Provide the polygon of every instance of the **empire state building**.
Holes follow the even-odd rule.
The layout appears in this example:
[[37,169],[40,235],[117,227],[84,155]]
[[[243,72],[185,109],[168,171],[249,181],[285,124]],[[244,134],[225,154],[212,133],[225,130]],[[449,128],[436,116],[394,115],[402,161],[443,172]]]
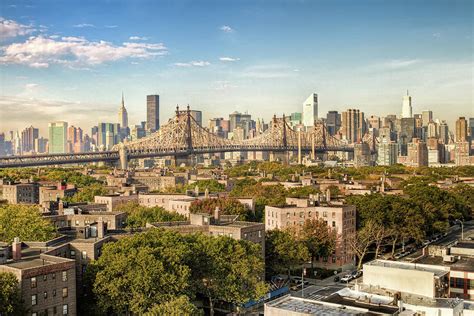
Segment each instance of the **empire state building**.
[[122,97],[121,106],[118,113],[119,117],[118,121],[120,124],[121,129],[126,129],[128,126],[128,114],[124,104],[124,97],[122,92]]

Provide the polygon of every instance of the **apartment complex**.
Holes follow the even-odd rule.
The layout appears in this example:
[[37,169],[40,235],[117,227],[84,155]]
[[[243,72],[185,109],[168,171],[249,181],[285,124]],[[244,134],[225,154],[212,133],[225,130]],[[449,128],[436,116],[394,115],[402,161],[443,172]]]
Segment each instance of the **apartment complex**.
[[356,225],[356,210],[355,206],[347,205],[329,205],[325,206],[315,206],[301,207],[293,206],[277,207],[265,206],[265,217],[266,221],[265,226],[265,230],[282,229],[288,227],[299,225],[303,225],[306,220],[313,219],[321,219],[331,228],[335,230],[337,235],[336,251],[330,258],[320,258],[319,263],[325,266],[342,266],[349,265],[354,263],[354,254],[350,246],[349,241],[355,237]]

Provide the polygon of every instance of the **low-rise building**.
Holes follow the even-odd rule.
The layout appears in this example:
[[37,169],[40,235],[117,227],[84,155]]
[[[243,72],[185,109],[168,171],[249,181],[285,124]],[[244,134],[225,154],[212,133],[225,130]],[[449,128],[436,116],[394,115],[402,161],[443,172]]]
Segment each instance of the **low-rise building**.
[[11,272],[16,276],[19,282],[20,290],[24,305],[28,310],[29,315],[35,316],[44,315],[77,315],[76,296],[76,282],[75,261],[71,259],[56,256],[45,253],[41,253],[40,249],[28,248],[22,250],[22,243],[16,239],[12,246],[12,258],[0,265],[0,272]]
[[19,183],[9,183],[3,184],[3,198],[8,201],[9,204],[39,204],[39,184],[34,182],[27,181],[23,181]]
[[66,197],[70,197],[74,195],[77,191],[76,187],[74,185],[66,184],[60,182],[56,185],[42,186],[39,189],[39,204],[43,204],[44,202],[57,201]]
[[111,212],[112,211],[119,205],[128,203],[129,202],[138,202],[138,195],[134,194],[129,194],[131,195],[109,195],[95,196],[94,199],[94,203],[107,205],[107,210]]

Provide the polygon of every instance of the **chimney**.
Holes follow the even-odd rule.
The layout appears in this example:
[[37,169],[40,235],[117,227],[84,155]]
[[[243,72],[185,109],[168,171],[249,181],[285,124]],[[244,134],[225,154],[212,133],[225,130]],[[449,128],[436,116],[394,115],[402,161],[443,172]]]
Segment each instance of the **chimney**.
[[198,197],[199,195],[199,187],[200,186],[196,185],[194,191],[195,196]]
[[216,206],[216,207],[214,211],[214,220],[218,223],[220,220],[220,210],[219,206]]
[[105,232],[104,224],[103,219],[102,217],[99,217],[99,219],[97,223],[97,237],[100,238],[104,238]]
[[64,205],[62,200],[59,200],[58,205],[58,215],[64,215]]
[[22,244],[20,241],[19,237],[15,237],[13,242],[12,245],[12,252],[13,260],[21,260],[21,254]]
[[209,191],[207,187],[205,190],[205,198],[208,198],[209,196]]
[[326,191],[326,202],[329,203],[331,201],[331,197],[330,190],[329,187]]

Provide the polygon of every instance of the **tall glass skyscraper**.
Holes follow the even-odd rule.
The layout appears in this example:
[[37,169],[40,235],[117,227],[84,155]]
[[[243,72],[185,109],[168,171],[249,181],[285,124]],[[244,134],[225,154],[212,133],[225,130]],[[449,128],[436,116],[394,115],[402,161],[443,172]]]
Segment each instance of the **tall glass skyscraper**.
[[318,96],[316,93],[312,93],[305,101],[303,104],[303,125],[307,127],[312,127],[314,126],[314,122],[318,119]]
[[68,123],[66,122],[60,121],[58,122],[53,122],[48,124],[49,136],[49,142],[48,149],[49,153],[67,153],[67,135]]
[[152,132],[156,131],[160,128],[159,117],[159,95],[147,95],[147,128]]

